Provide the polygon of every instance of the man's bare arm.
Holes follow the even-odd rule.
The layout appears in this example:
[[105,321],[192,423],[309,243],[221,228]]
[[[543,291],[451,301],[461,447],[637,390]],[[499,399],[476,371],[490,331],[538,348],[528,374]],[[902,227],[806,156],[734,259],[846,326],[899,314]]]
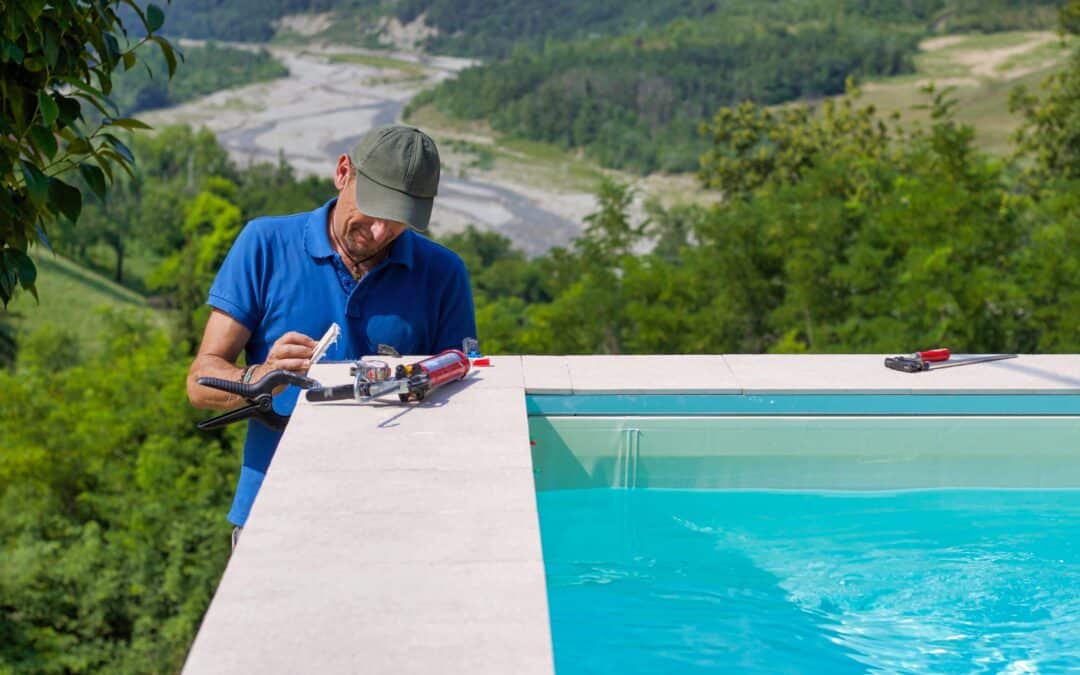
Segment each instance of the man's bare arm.
[[251,332],[242,324],[227,314],[215,309],[208,319],[199,351],[190,368],[186,383],[189,400],[197,408],[230,409],[246,403],[237,396],[197,384],[195,380],[199,377],[213,377],[230,380],[240,381],[244,370],[236,365],[236,360],[251,336]]
[[[195,380],[199,377],[214,377],[239,381],[244,370],[236,365],[236,360],[251,336],[251,332],[242,324],[227,314],[215,309],[209,318],[198,354],[192,364],[187,379],[187,390],[190,402],[197,408],[231,409],[239,406],[245,402],[234,395],[198,385]],[[315,343],[311,337],[295,332],[288,332],[276,341],[270,349],[265,363],[256,365],[250,381],[257,381],[268,372],[279,369],[284,369],[303,374],[308,370]]]

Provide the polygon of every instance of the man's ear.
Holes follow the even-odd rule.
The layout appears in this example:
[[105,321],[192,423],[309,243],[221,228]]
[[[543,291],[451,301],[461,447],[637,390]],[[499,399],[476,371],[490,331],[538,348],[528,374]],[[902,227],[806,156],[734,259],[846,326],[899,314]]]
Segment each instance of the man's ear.
[[338,159],[334,174],[334,182],[336,189],[341,190],[347,185],[351,170],[351,163],[347,154],[341,154]]

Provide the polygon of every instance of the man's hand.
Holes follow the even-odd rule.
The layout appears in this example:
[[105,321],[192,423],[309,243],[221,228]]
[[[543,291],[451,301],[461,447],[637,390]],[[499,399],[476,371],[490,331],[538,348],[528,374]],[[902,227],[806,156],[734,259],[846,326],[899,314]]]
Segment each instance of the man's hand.
[[277,340],[270,349],[265,362],[257,367],[250,380],[255,381],[270,372],[280,369],[291,371],[303,375],[310,367],[316,341],[306,335],[294,331],[290,331]]
[[[188,396],[194,406],[199,408],[230,409],[245,404],[241,397],[197,384],[197,378],[204,376],[239,381],[244,370],[236,365],[236,360],[251,336],[251,332],[239,322],[224,312],[216,309],[211,312],[199,351],[190,368],[187,383]],[[311,337],[295,332],[288,332],[272,345],[265,363],[257,364],[248,380],[256,382],[272,370],[281,369],[303,374],[308,370],[316,343]]]

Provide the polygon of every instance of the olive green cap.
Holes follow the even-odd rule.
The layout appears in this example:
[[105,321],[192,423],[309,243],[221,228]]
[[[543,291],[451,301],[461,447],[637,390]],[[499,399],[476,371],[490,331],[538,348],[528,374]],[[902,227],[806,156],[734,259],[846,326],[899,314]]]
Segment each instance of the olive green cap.
[[440,161],[436,145],[430,137],[414,127],[394,125],[376,127],[361,137],[349,156],[352,166],[357,170],[356,183],[356,199],[358,208],[369,216],[403,222],[418,230],[425,231],[428,227],[434,198],[437,192],[440,174]]

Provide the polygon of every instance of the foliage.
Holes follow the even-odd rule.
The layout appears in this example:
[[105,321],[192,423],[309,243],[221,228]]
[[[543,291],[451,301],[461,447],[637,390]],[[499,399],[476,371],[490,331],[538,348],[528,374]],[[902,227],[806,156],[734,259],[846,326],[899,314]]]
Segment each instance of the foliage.
[[1076,0],[1071,0],[1062,7],[1059,16],[1059,23],[1060,31],[1064,34],[1071,34],[1075,35],[1080,34],[1080,3]]
[[698,163],[697,126],[715,108],[745,100],[768,104],[842,93],[849,75],[890,75],[911,71],[916,35],[883,28],[852,19],[810,23],[795,30],[784,24],[726,16],[708,21],[675,21],[665,28],[607,41],[586,41],[570,44],[550,44],[538,52],[520,51],[505,61],[470,68],[414,102],[413,107],[431,102],[454,117],[488,119],[499,132],[554,143],[566,148],[582,147],[603,165],[644,172],[690,170]]
[[516,48],[537,49],[552,40],[566,42],[624,35],[648,27],[659,28],[678,18],[696,20],[717,15],[748,15],[796,23],[815,18],[858,15],[893,24],[918,23],[946,31],[991,31],[1051,27],[1059,0],[817,0],[669,0],[661,3],[642,0],[502,0],[496,3],[472,0],[270,0],[185,0],[170,11],[169,33],[197,38],[260,42],[279,35],[277,21],[291,14],[332,12],[335,24],[321,36],[353,45],[369,46],[382,21],[392,17],[406,23],[421,19],[434,32],[424,45],[430,51],[494,59],[508,57]]
[[[818,109],[740,104],[710,111],[704,139],[689,141],[700,155],[703,189],[725,191],[725,199],[709,208],[645,203],[643,221],[631,187],[605,182],[582,236],[570,245],[529,260],[500,235],[470,228],[441,240],[462,254],[473,278],[483,351],[543,353],[901,352],[943,344],[957,351],[1077,351],[1080,346],[1080,228],[1080,178],[1070,172],[1077,122],[1070,92],[1080,67],[1074,58],[1058,89],[1024,104],[1026,131],[1016,157],[1001,161],[974,151],[971,129],[955,121],[948,91],[928,90],[929,125],[904,129],[860,105],[856,94]],[[164,333],[144,317],[116,314],[98,347],[78,340],[70,322],[22,335],[14,373],[0,368],[0,510],[0,672],[177,671],[228,555],[224,515],[236,469],[240,431],[199,434],[184,394],[186,365],[210,280],[243,222],[250,217],[310,208],[334,193],[326,181],[297,179],[285,163],[236,168],[210,133],[175,127],[134,143],[138,168],[113,189],[117,203],[87,205],[87,237],[105,238],[108,227],[128,227],[119,238],[167,256],[154,281],[171,296],[181,318],[180,333]],[[858,6],[903,23],[910,12],[931,21],[940,2],[859,2]]]
[[[79,672],[177,672],[228,556],[228,528],[223,519],[237,458],[237,433],[207,434],[195,431],[196,414],[187,403],[184,388],[186,364],[167,335],[136,315],[115,315],[100,352],[77,366],[64,361],[23,360],[15,373],[0,371],[0,435],[5,441],[0,459],[0,579],[0,671],[44,673]],[[36,342],[64,342],[63,333],[33,337]]]
[[398,18],[406,22],[423,15],[425,23],[438,31],[426,44],[431,50],[494,58],[506,57],[523,45],[535,50],[549,40],[570,41],[588,39],[595,36],[614,36],[634,32],[644,26],[661,27],[676,19],[702,20],[718,15],[755,17],[792,23],[825,17],[857,15],[892,24],[930,24],[953,31],[995,31],[1026,28],[1044,28],[1053,24],[1054,11],[1060,0],[904,0],[802,0],[798,2],[779,0],[728,0],[722,4],[709,0],[671,0],[661,3],[644,0],[589,0],[584,2],[507,0],[495,4],[470,0],[402,0],[391,5]]
[[[1073,51],[1066,68],[1043,81],[1041,98],[1031,94],[1023,88],[1015,89],[1009,102],[1011,110],[1022,115],[1024,122],[1016,134],[1017,151],[1020,156],[1029,156],[1034,161],[1028,168],[1029,173],[1036,174],[1041,183],[1058,176],[1066,180],[1080,179],[1080,47]],[[1080,34],[1080,0],[1074,0],[1061,11],[1061,30]]]
[[141,292],[150,288],[146,278],[132,276],[125,271],[124,260],[128,251],[157,260],[181,249],[187,240],[182,226],[194,199],[212,178],[222,178],[239,186],[234,197],[245,221],[260,215],[289,213],[307,210],[329,198],[334,193],[329,179],[307,178],[297,179],[291,167],[282,160],[275,164],[254,164],[242,169],[235,166],[212,133],[205,128],[197,131],[185,126],[164,127],[154,135],[137,138],[132,150],[138,161],[131,177],[120,177],[107,203],[89,199],[84,216],[78,227],[64,227],[57,247],[60,252],[88,266],[96,266],[90,255],[93,245],[105,243],[114,251],[113,278]]
[[858,92],[848,81],[848,95],[837,102],[831,99],[826,101],[819,112],[802,103],[773,110],[745,102],[737,106],[721,108],[711,124],[703,124],[701,130],[712,142],[700,160],[699,178],[706,187],[718,189],[728,196],[740,195],[757,189],[766,183],[793,184],[818,160],[839,153],[851,154],[856,151],[868,157],[880,158],[891,151],[889,132],[885,123],[877,117],[872,106],[855,109]]
[[177,337],[190,345],[196,345],[210,310],[204,306],[210,286],[219,268],[243,224],[240,208],[235,205],[237,187],[223,178],[211,177],[205,190],[197,195],[189,208],[183,226],[184,246],[167,258],[150,281],[153,287],[170,292],[181,309]]
[[[494,263],[484,270],[484,292],[477,298],[479,328],[487,352],[551,353],[906,352],[920,345],[945,344],[959,351],[1075,351],[1080,344],[1076,319],[1080,306],[1080,276],[1071,255],[1080,215],[1079,183],[1056,177],[1033,187],[1016,183],[1014,167],[974,151],[971,128],[955,123],[949,93],[928,89],[931,126],[906,129],[880,121],[853,96],[816,115],[800,108],[775,113],[744,104],[718,113],[710,127],[710,150],[703,161],[702,179],[729,191],[729,199],[713,208],[648,206],[649,222],[632,227],[628,190],[609,185],[600,194],[600,208],[575,246],[514,267],[516,277],[492,278],[487,270],[515,255],[488,241]],[[525,302],[515,280],[521,276],[541,278],[542,295]],[[650,255],[635,254],[651,241],[657,245]]]
[[985,33],[1014,30],[1052,29],[1057,19],[1058,9],[1068,0],[952,0],[943,4],[932,18],[932,24],[936,29],[951,33],[981,32]]
[[170,11],[169,34],[196,38],[254,42],[265,42],[274,37],[276,30],[276,21],[284,16],[306,12],[347,11],[380,4],[378,0],[232,0],[225,2],[218,0],[185,0]]
[[107,201],[89,197],[83,218],[77,226],[62,222],[57,250],[76,260],[89,265],[88,248],[98,243],[106,243],[115,253],[114,279],[119,283],[132,282],[124,273],[125,252],[134,247],[140,247],[160,255],[171,253],[184,242],[181,227],[188,202],[199,192],[207,179],[215,175],[233,175],[226,152],[209,130],[193,131],[187,127],[167,127],[155,135],[137,139],[133,146],[133,154],[139,159],[130,175],[119,176]]
[[[117,0],[89,3],[72,0],[49,1],[0,1],[2,20],[0,39],[0,180],[0,303],[6,306],[18,286],[35,293],[36,268],[26,252],[33,241],[46,241],[47,225],[60,217],[75,222],[81,213],[82,195],[76,181],[81,179],[95,195],[103,200],[117,168],[129,170],[133,159],[129,149],[116,134],[117,130],[145,128],[138,120],[119,117],[109,100],[113,73],[137,65],[137,49],[149,41],[161,47],[170,76],[177,66],[171,44],[158,34],[165,16],[157,5],[148,5],[145,12],[132,0]],[[131,40],[117,13],[123,5],[136,14],[146,34],[137,40]],[[87,109],[93,107],[104,117],[92,124]]]

